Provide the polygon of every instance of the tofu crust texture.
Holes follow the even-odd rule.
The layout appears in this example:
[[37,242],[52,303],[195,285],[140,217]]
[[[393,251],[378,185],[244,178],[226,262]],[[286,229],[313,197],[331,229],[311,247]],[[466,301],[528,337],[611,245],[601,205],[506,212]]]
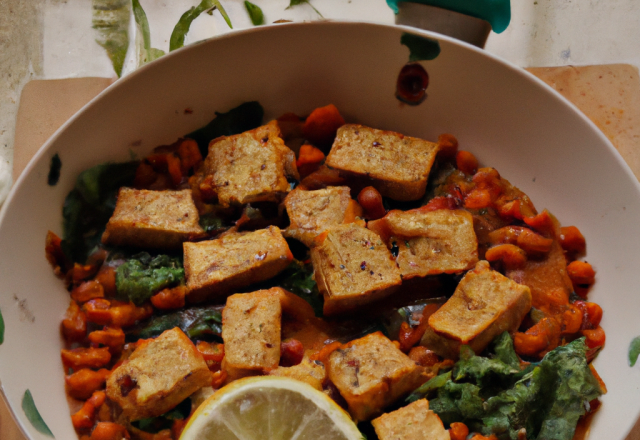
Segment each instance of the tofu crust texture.
[[187,299],[192,303],[198,303],[210,298],[223,298],[234,290],[261,281],[271,278],[286,268],[293,259],[287,243],[283,237],[279,228],[274,225],[267,228],[251,232],[230,234],[218,239],[192,243],[184,243],[184,264],[187,289]]
[[380,332],[376,332],[351,342],[333,351],[326,366],[329,379],[333,382],[348,405],[349,412],[356,421],[368,420],[382,413],[383,409],[419,386],[427,379],[422,375],[423,369],[402,352],[387,338]]
[[483,260],[478,262],[475,268],[465,275],[449,300],[428,319],[429,326],[422,339],[420,344],[429,348],[439,355],[448,358],[457,359],[461,344],[469,345],[477,354],[483,351],[494,338],[505,331],[515,332],[531,307],[532,299],[529,287],[517,283],[490,268],[489,262]]
[[280,135],[280,130],[275,120],[266,125],[237,135],[216,138],[209,143],[209,152],[205,161],[205,175],[212,175],[219,202],[223,207],[262,201],[280,202],[290,190],[289,178],[299,179],[296,163],[295,153],[286,146]]
[[438,150],[438,145],[429,141],[407,136],[391,131],[380,130],[356,124],[346,124],[339,128],[331,150],[325,164],[346,174],[369,178],[370,183],[383,195],[399,201],[419,200],[425,193],[428,176]]
[[425,399],[420,399],[395,411],[385,414],[371,421],[379,440],[450,440],[450,436],[448,432],[444,427],[443,423],[437,414],[429,409],[429,402]]
[[108,222],[102,237],[102,243],[117,246],[129,246],[145,248],[174,250],[180,248],[183,242],[204,236],[204,232],[199,223],[199,215],[189,189],[177,191],[166,190],[160,191],[120,188],[115,209]]
[[409,211],[392,210],[385,217],[375,222],[384,222],[384,227],[390,236],[388,245],[396,244],[398,248],[398,255],[396,261],[404,279],[431,275],[459,273],[473,268],[478,261],[478,243],[473,224],[473,217],[468,211],[443,209],[432,211],[423,211],[418,209]]
[[346,211],[350,200],[350,188],[345,186],[337,186],[311,191],[295,189],[288,194],[284,202],[290,221],[290,226],[282,232],[285,237],[291,237],[300,241],[308,247],[314,246],[314,238],[329,228],[341,224],[344,220]]
[[324,241],[311,249],[311,258],[314,269],[314,277],[320,291],[324,297],[324,314],[328,315],[347,311],[392,294],[401,283],[400,273],[387,246],[376,233],[355,224],[346,224],[330,228]]
[[157,338],[144,343],[133,352],[130,357],[111,374],[107,380],[106,391],[108,397],[120,407],[124,416],[130,421],[162,415],[174,407],[197,390],[211,384],[211,374],[204,359],[190,340],[178,327],[164,332]]
[[271,289],[233,295],[228,298],[222,314],[222,337],[224,342],[225,352],[224,360],[227,367],[234,370],[252,370],[260,372],[264,369],[272,369],[278,367],[280,356],[281,332],[281,319],[282,313],[279,288]]

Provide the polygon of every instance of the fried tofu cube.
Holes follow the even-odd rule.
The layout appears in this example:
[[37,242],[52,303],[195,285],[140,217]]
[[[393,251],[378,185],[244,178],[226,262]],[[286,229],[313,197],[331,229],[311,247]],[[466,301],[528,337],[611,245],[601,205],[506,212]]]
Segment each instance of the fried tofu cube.
[[354,224],[344,224],[329,229],[324,240],[311,249],[311,258],[314,268],[314,277],[320,291],[324,296],[324,314],[328,315],[347,311],[392,294],[401,284],[400,273],[389,250],[377,234],[361,226]]
[[297,171],[295,153],[286,146],[280,135],[280,130],[275,120],[266,125],[237,135],[216,138],[210,142],[208,155],[205,161],[205,174],[213,176],[213,183],[220,205],[225,206],[265,201],[278,202],[291,190],[288,178],[299,179],[299,175]]
[[169,191],[140,190],[122,187],[119,191],[115,210],[108,222],[102,237],[102,243],[117,246],[129,246],[158,249],[179,249],[183,242],[203,236],[204,232],[199,223],[199,215],[193,200],[191,190]]
[[212,376],[204,359],[187,336],[178,327],[164,332],[157,338],[142,343],[123,364],[114,370],[107,380],[106,391],[108,398],[120,407],[124,416],[130,421],[162,415],[171,409],[200,388],[211,385]]
[[368,420],[382,413],[383,409],[415,389],[427,379],[422,376],[423,369],[402,352],[387,338],[380,332],[375,332],[364,337],[353,341],[333,351],[326,366],[329,379],[333,382],[348,405],[349,412],[356,421]]
[[375,231],[378,227],[383,227],[389,236],[388,243],[389,247],[396,245],[398,249],[396,260],[403,279],[448,273],[459,273],[473,268],[478,260],[478,243],[473,224],[473,216],[465,210],[454,210],[444,209],[427,212],[418,209],[407,211],[394,210],[390,212],[383,218],[369,223],[368,227]]
[[322,385],[326,376],[324,365],[320,362],[310,360],[306,355],[300,364],[289,367],[278,367],[268,372],[268,375],[292,378],[304,382],[321,391],[324,389]]
[[284,202],[290,221],[290,226],[282,233],[287,237],[295,238],[309,247],[313,246],[315,237],[330,227],[343,223],[350,199],[350,188],[345,186],[336,186],[312,191],[295,189],[287,195]]
[[355,124],[346,124],[339,128],[331,150],[326,160],[326,165],[336,169],[348,176],[359,176],[367,179],[383,196],[402,201],[418,200],[425,194],[428,176],[438,150],[437,144],[391,131],[386,131]]
[[450,440],[450,436],[438,415],[429,409],[429,405],[427,399],[421,399],[390,413],[385,414],[371,421],[379,440]]
[[473,270],[469,271],[460,282],[453,295],[443,306],[430,316],[428,322],[429,326],[421,341],[421,345],[425,346],[441,356],[452,359],[457,359],[461,344],[469,345],[477,353],[481,353],[494,338],[505,331],[515,332],[525,316],[530,311],[532,299],[529,287],[517,283],[491,269],[487,261],[479,261]]
[[281,330],[281,320],[282,310],[280,300],[280,287],[267,290],[261,290],[249,293],[232,295],[227,300],[222,316],[222,337],[225,345],[225,365],[232,370],[260,370],[277,368],[280,358]]
[[271,278],[286,268],[294,258],[279,228],[271,226],[267,228],[247,233],[235,233],[226,235],[222,238],[194,243],[184,243],[184,264],[187,289],[187,299],[192,303],[200,302],[210,298],[223,298],[234,290],[261,281]]

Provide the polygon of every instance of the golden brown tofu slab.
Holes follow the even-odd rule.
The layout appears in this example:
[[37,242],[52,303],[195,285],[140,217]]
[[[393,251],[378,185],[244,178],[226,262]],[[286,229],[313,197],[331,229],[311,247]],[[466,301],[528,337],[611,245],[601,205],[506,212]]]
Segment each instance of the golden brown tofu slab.
[[347,175],[353,175],[366,178],[384,196],[403,201],[418,200],[424,195],[428,176],[438,150],[437,144],[391,131],[386,131],[355,124],[346,124],[339,128],[331,150],[326,160],[326,165],[339,170]]
[[187,298],[192,304],[211,298],[223,298],[234,290],[273,277],[288,266],[293,258],[288,246],[281,233],[280,229],[274,226],[268,228],[246,233],[238,233],[230,234],[218,239],[193,243],[184,243],[184,265],[188,291]]
[[280,202],[290,190],[288,178],[300,179],[295,163],[296,159],[293,151],[288,148],[280,137],[280,130],[276,121],[271,123],[237,135],[217,138],[211,141],[208,155],[205,161],[205,173],[213,176],[213,182],[220,205],[225,206],[264,201]]
[[531,308],[531,293],[529,287],[518,284],[490,268],[489,262],[481,261],[463,277],[451,298],[428,319],[429,326],[420,343],[441,356],[454,359],[458,357],[461,344],[467,344],[477,353],[481,353],[494,338],[505,331],[514,332]]
[[122,409],[123,415],[130,421],[159,416],[171,409],[200,388],[211,385],[212,376],[204,359],[187,336],[178,327],[164,332],[157,338],[144,343],[135,350],[128,359],[109,376],[106,387],[107,396]]
[[364,227],[353,224],[345,224],[328,229],[325,240],[311,249],[311,257],[314,268],[314,276],[320,292],[324,295],[324,314],[328,315],[351,310],[360,305],[366,304],[391,294],[401,283],[400,273],[389,250],[378,235]]
[[108,222],[102,237],[102,243],[117,246],[129,246],[158,249],[179,249],[183,242],[203,236],[204,232],[199,224],[199,216],[190,190],[173,191],[167,190],[163,191],[141,190],[126,188],[120,188],[115,210]]
[[396,261],[401,272],[403,279],[446,273],[459,273],[473,268],[478,260],[478,243],[473,224],[473,216],[465,210],[451,210],[445,209],[426,212],[418,209],[407,211],[392,210],[383,218],[370,223],[369,228],[374,229],[379,226],[371,223],[383,223],[389,238],[387,243],[390,247],[395,244],[398,248],[398,254]]
[[371,421],[379,440],[450,440],[450,436],[438,415],[429,409],[429,402],[425,399],[421,399],[390,413],[385,414]]
[[268,372],[268,375],[283,377],[287,377],[301,381],[306,383],[321,391],[324,389],[322,385],[326,376],[324,365],[318,361],[312,361],[306,355],[300,364],[289,367],[278,367]]
[[405,355],[387,338],[380,332],[375,332],[364,337],[353,341],[333,351],[326,366],[328,378],[332,381],[348,404],[349,412],[356,421],[368,420],[382,413],[383,409],[416,388],[427,379],[422,374],[423,369]]
[[225,366],[232,370],[255,370],[272,369],[277,367],[280,359],[281,327],[281,320],[282,310],[280,300],[280,287],[267,290],[262,290],[249,293],[232,295],[227,300],[222,316],[222,336],[225,348]]
[[350,199],[350,188],[345,186],[337,186],[313,191],[295,189],[287,195],[284,202],[290,221],[290,226],[284,231],[283,235],[297,239],[309,247],[314,246],[314,238],[328,228],[343,223]]

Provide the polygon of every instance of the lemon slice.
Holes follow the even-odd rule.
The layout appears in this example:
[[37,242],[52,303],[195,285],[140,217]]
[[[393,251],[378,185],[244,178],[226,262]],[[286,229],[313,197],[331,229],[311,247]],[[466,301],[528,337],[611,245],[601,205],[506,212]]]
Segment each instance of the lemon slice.
[[347,413],[325,394],[302,382],[287,378],[271,376],[264,376],[240,379],[220,389],[201,404],[190,419],[179,440],[204,440],[208,439],[229,440],[361,440],[363,437]]

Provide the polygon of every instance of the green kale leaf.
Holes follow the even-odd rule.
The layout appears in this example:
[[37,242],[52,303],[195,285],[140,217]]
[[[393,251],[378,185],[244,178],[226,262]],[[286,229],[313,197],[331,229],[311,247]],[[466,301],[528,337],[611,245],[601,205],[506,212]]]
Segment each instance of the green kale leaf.
[[432,392],[436,391],[441,388],[447,383],[451,380],[452,375],[451,371],[444,373],[439,375],[432,378],[428,381],[415,390],[407,397],[406,401],[411,402],[427,397],[429,397]]
[[317,285],[313,276],[313,266],[309,264],[305,265],[298,261],[294,261],[283,271],[279,277],[281,281],[277,284],[283,288],[299,296],[308,302],[312,307],[317,317],[323,316],[323,298],[318,290]]
[[118,188],[133,184],[138,161],[122,163],[106,163],[84,170],[78,177],[74,189],[67,195],[63,207],[63,238],[61,246],[66,256],[74,262],[84,263],[92,250],[99,244],[106,225],[115,208]]
[[223,306],[208,306],[206,307],[195,307],[159,316],[155,316],[125,331],[127,342],[134,342],[141,339],[155,338],[165,331],[178,327],[188,336],[193,339],[199,339],[205,337],[221,337],[222,313]]
[[481,388],[471,383],[457,383],[450,380],[438,389],[437,398],[433,399],[429,401],[429,408],[438,414],[445,425],[458,421],[466,421],[480,419],[484,413],[483,405],[484,401],[480,396]]
[[520,368],[515,368],[505,363],[498,359],[492,359],[476,355],[470,347],[465,345],[460,348],[460,360],[455,364],[452,376],[452,380],[458,382],[464,380],[470,380],[482,388],[492,388],[500,384],[507,385],[513,383],[512,378],[517,374],[521,372]]
[[182,283],[184,280],[184,269],[179,259],[165,255],[159,255],[153,258],[147,251],[134,255],[134,256],[116,268],[116,287],[118,297],[123,300],[129,300],[139,306],[146,301],[153,295],[164,288]]
[[517,369],[520,369],[520,360],[515,351],[512,339],[508,332],[504,332],[493,340],[491,345],[492,349],[495,354],[493,358],[502,362],[505,364]]
[[246,102],[232,109],[225,113],[220,113],[216,112],[215,118],[205,126],[197,130],[186,135],[185,137],[195,140],[198,144],[201,153],[205,158],[207,154],[209,142],[215,138],[222,136],[228,136],[241,133],[255,128],[261,125],[264,114],[264,109],[256,100],[250,102]]

